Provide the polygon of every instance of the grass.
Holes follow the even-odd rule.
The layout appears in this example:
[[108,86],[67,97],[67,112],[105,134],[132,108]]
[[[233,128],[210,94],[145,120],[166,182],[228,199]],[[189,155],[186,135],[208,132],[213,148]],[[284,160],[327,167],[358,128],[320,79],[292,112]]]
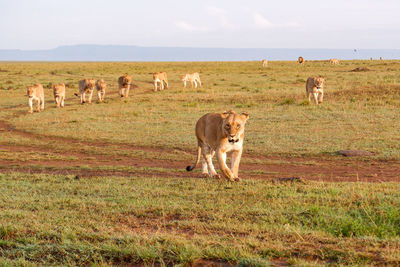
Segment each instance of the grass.
[[131,177],[103,177],[77,180],[73,176],[35,175],[11,173],[0,175],[2,191],[0,198],[0,259],[14,263],[21,262],[72,265],[137,263],[188,264],[202,259],[217,260],[249,266],[258,263],[263,266],[278,259],[286,258],[289,263],[332,263],[348,265],[383,264],[399,265],[400,220],[400,185],[396,183],[376,184],[371,188],[369,184],[355,183],[331,183],[311,182],[275,183],[264,181],[248,181],[238,184],[222,183],[214,180],[192,179],[166,179]]
[[[355,165],[354,174],[358,176],[358,162],[364,166],[400,160],[400,145],[398,112],[400,105],[400,61],[342,61],[338,67],[325,62],[308,62],[303,66],[290,62],[272,62],[264,69],[259,62],[70,63],[62,62],[0,63],[0,266],[73,265],[90,265],[99,266],[136,264],[179,266],[219,262],[245,266],[267,266],[272,264],[317,265],[400,265],[400,183],[331,183],[303,181],[288,182],[249,180],[236,184],[207,179],[183,179],[185,164],[193,162],[196,142],[194,135],[195,122],[203,113],[227,110],[246,111],[251,115],[246,127],[244,168],[239,172],[245,176],[258,177],[283,177],[285,166],[300,166],[298,175],[329,181],[322,172],[305,173],[306,167],[318,169],[325,158],[324,167],[337,163]],[[84,77],[103,78],[108,84],[105,102],[82,106],[73,94],[78,90],[78,81]],[[307,102],[305,94],[305,80],[312,75],[323,75],[326,81],[324,103],[319,106]],[[38,82],[44,84],[46,102],[44,112],[28,114],[25,86]],[[116,80],[123,72],[133,76],[135,87],[129,99],[118,98]],[[56,109],[52,99],[51,83],[67,83],[66,108]],[[151,72],[167,71],[171,88],[157,93],[152,91]],[[359,149],[375,152],[374,158],[344,160],[334,152],[343,149]],[[193,71],[200,72],[203,88],[184,88],[178,76]],[[375,179],[384,178],[376,168],[369,175]],[[371,71],[351,72],[357,68],[367,68]],[[92,178],[82,178],[81,173],[90,173]],[[269,170],[268,164],[282,167]]]

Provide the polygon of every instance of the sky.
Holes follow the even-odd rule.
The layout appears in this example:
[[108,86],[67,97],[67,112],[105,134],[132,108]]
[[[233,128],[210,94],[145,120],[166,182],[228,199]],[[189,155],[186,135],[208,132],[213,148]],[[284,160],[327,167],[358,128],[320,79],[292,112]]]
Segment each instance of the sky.
[[130,45],[160,47],[212,47],[235,48],[315,48],[400,49],[400,0],[275,0],[205,0],[201,1],[155,0],[148,1],[136,0],[0,0],[0,49],[22,49],[26,50],[49,49],[65,45],[85,44]]

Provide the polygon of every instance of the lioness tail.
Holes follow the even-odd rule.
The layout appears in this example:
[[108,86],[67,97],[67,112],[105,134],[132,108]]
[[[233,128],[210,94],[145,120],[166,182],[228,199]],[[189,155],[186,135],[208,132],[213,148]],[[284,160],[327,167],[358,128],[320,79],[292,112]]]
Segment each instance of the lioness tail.
[[201,154],[201,147],[202,146],[198,145],[198,151],[196,160],[194,164],[192,165],[194,166],[190,166],[190,165],[186,167],[187,172],[188,171],[191,171],[196,167],[200,160]]

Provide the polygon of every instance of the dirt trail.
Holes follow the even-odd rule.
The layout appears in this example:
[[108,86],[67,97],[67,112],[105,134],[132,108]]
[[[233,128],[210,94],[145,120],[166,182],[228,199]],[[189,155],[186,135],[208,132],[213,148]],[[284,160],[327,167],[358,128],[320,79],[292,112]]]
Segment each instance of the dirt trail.
[[[187,151],[177,148],[148,147],[132,145],[101,142],[89,142],[76,139],[32,133],[15,127],[6,121],[0,119],[0,133],[7,132],[27,138],[42,141],[43,145],[17,145],[0,143],[0,151],[19,153],[45,152],[49,154],[49,159],[33,160],[0,160],[0,172],[16,171],[27,172],[41,172],[57,174],[73,174],[87,177],[116,175],[121,176],[170,177],[201,177],[200,171],[188,172],[183,171],[187,165],[191,164],[195,157],[194,151]],[[270,179],[286,177],[300,177],[304,179],[338,182],[345,181],[365,181],[374,182],[391,181],[400,182],[400,161],[390,160],[365,159],[348,158],[336,156],[310,157],[289,157],[254,155],[244,153],[243,158],[265,163],[254,164],[244,161],[241,165],[240,170],[242,178]],[[153,152],[157,154],[168,153],[173,153],[177,151],[193,154],[193,159],[189,161],[185,160],[169,160],[153,158],[144,158],[140,156],[125,156],[105,155],[93,153],[82,148],[87,146],[99,148],[114,148],[119,151],[136,151]],[[65,149],[55,149],[45,144],[60,143],[67,145]],[[12,117],[21,116],[21,112],[16,112]],[[69,156],[75,160],[64,160]]]

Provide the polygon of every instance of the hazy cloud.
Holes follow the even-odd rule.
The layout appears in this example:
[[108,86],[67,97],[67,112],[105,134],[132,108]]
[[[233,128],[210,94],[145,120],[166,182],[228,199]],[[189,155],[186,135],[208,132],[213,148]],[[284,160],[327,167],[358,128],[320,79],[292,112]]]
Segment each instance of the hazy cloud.
[[273,24],[267,19],[265,17],[258,13],[254,13],[253,16],[253,21],[256,27],[261,28],[270,28],[274,27],[274,24]]
[[209,15],[217,17],[218,21],[219,19],[220,25],[221,27],[227,29],[233,29],[233,26],[229,20],[227,16],[227,11],[221,8],[216,7],[212,6],[210,6],[206,8],[207,12]]
[[203,27],[198,27],[184,21],[176,21],[175,24],[180,30],[193,32],[197,31],[199,32],[203,32],[207,31],[207,28]]

